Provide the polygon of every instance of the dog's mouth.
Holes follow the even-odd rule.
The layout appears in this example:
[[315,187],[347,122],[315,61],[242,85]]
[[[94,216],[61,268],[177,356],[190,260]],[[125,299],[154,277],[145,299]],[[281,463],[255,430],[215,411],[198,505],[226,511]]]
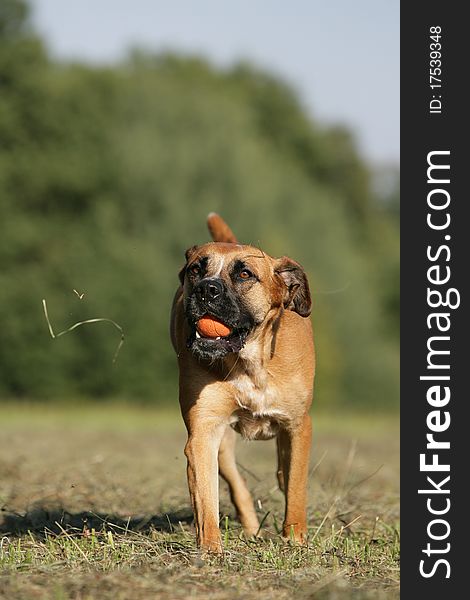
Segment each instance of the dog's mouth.
[[[203,318],[196,322],[190,324],[190,334],[187,341],[187,347],[193,352],[203,358],[213,359],[216,358],[223,358],[226,354],[239,352],[243,347],[252,328],[251,324],[231,324],[206,314]],[[209,322],[213,320],[215,325]]]

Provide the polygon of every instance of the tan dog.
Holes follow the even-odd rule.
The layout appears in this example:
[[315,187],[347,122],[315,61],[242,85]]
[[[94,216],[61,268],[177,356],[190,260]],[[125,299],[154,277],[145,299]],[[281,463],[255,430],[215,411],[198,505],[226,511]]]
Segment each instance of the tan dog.
[[[306,532],[306,492],[311,434],[311,422],[308,412],[312,398],[315,359],[310,315],[311,301],[307,279],[301,265],[286,257],[275,259],[253,246],[238,244],[231,230],[217,214],[211,213],[207,220],[214,242],[191,248],[186,252],[186,264],[180,273],[181,286],[176,293],[171,317],[171,338],[178,357],[181,411],[188,431],[188,439],[185,449],[189,490],[194,511],[198,547],[220,553],[218,473],[227,481],[233,502],[247,536],[257,535],[259,523],[249,491],[237,468],[235,458],[235,431],[248,439],[269,439],[277,435],[279,486],[285,492],[286,504],[283,535],[304,543]],[[198,330],[201,317],[215,317],[228,335],[208,338]]]

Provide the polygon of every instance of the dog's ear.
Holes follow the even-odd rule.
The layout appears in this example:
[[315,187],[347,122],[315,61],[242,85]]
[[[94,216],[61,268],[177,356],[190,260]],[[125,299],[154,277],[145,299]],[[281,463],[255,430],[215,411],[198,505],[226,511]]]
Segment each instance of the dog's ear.
[[195,245],[186,250],[185,254],[186,262],[186,263],[180,271],[179,273],[179,277],[181,284],[182,285],[183,285],[187,264],[191,257],[197,249],[199,247]]
[[295,311],[304,318],[310,315],[312,304],[309,287],[306,275],[301,265],[295,261],[287,257],[283,257],[275,260],[274,271],[281,279],[284,287],[284,308]]

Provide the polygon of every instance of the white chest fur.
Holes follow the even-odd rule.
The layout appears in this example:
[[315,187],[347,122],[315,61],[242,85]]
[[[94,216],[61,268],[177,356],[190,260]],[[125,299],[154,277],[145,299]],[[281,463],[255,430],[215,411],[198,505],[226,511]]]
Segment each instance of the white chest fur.
[[263,386],[259,386],[255,384],[249,375],[244,374],[239,376],[232,382],[235,389],[235,395],[237,403],[240,407],[250,412],[255,416],[266,416],[282,413],[276,406],[278,398],[277,391],[267,383]]
[[272,382],[267,368],[263,361],[259,347],[255,344],[248,343],[239,354],[243,362],[243,368],[240,368],[231,381],[234,388],[237,404],[243,409],[251,413],[254,417],[283,416],[283,412],[279,408],[279,404],[280,398],[276,387]]

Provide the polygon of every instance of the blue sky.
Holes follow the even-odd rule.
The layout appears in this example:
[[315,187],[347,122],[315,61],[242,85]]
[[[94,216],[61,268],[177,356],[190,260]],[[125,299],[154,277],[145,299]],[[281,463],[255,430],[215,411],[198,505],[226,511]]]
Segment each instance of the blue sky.
[[298,91],[304,105],[313,117],[327,123],[345,123],[355,132],[361,154],[374,164],[399,162],[399,0],[294,0],[290,2],[278,0],[174,0],[165,2],[157,0],[31,0],[34,25],[46,39],[49,49],[54,57],[67,59],[71,58],[96,63],[109,63],[122,58],[130,47],[139,46],[153,50],[170,49],[207,56],[215,65],[228,66],[240,59],[247,59],[283,77]]

